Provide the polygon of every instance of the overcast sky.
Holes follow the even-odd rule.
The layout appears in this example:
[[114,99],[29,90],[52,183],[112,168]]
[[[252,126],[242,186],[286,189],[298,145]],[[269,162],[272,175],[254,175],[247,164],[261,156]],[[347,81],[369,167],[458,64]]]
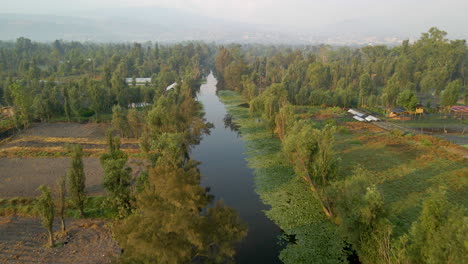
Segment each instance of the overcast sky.
[[156,6],[179,9],[192,12],[211,17],[221,18],[229,20],[272,25],[277,24],[302,27],[309,25],[318,26],[334,23],[349,19],[372,17],[393,17],[397,19],[417,23],[422,20],[438,17],[446,20],[453,18],[466,22],[462,27],[468,26],[468,0],[334,0],[2,0],[1,13],[34,13],[64,15],[69,15],[79,10],[88,10],[106,8],[116,8],[134,6]]

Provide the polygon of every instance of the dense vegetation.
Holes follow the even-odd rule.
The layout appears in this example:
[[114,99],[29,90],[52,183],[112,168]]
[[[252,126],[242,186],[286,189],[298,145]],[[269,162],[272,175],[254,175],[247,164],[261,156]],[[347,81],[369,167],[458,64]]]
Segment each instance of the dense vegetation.
[[[58,212],[62,222],[62,230],[66,231],[63,219],[65,212],[73,208],[79,212],[79,217],[96,216],[114,219],[113,233],[124,252],[117,262],[128,263],[149,263],[230,262],[235,254],[234,243],[243,239],[248,229],[234,210],[226,206],[222,202],[212,203],[214,197],[200,183],[201,176],[197,167],[199,163],[190,158],[191,146],[200,142],[202,135],[209,132],[211,125],[204,120],[201,106],[194,98],[204,75],[208,70],[212,52],[208,46],[202,43],[165,46],[150,43],[129,45],[101,45],[56,41],[51,44],[35,43],[21,37],[14,43],[0,43],[0,76],[2,88],[2,104],[13,108],[13,119],[17,129],[25,128],[35,121],[82,121],[111,122],[112,129],[107,133],[108,151],[100,156],[100,161],[104,171],[103,185],[107,192],[107,197],[88,197],[85,188],[86,177],[83,167],[83,148],[78,144],[70,144],[68,148],[72,159],[67,179],[63,178],[58,182]],[[138,137],[147,167],[135,180],[128,165],[128,155],[120,149],[120,137]],[[55,213],[50,189],[42,187],[43,195],[32,203],[42,217],[51,238],[49,245],[53,246],[52,221]],[[136,83],[135,77],[152,77],[150,82]],[[133,82],[127,83],[125,77],[133,77]],[[171,83],[179,83],[171,89],[166,89]],[[93,214],[95,208],[99,213]]]
[[[309,187],[314,199],[315,211],[321,210],[327,218],[339,228],[341,236],[357,253],[362,263],[452,263],[465,262],[467,251],[465,239],[468,227],[464,220],[466,213],[466,203],[450,201],[444,189],[466,193],[466,184],[450,189],[444,181],[435,182],[432,187],[418,188],[426,195],[413,194],[412,207],[423,207],[409,229],[400,227],[394,210],[389,210],[385,199],[396,200],[397,193],[386,192],[386,184],[374,172],[360,166],[349,169],[343,175],[336,143],[337,131],[345,129],[341,126],[337,127],[333,118],[320,122],[314,121],[308,113],[312,106],[323,106],[359,107],[384,112],[387,108],[398,105],[413,110],[418,102],[424,102],[433,111],[442,111],[457,103],[464,89],[466,98],[465,63],[468,55],[465,40],[449,41],[444,38],[446,33],[433,28],[412,45],[406,41],[399,47],[389,48],[382,46],[353,49],[344,48],[332,49],[327,47],[285,50],[277,49],[260,50],[255,47],[234,46],[220,49],[215,60],[216,74],[221,81],[221,88],[237,91],[249,104],[251,118],[260,117],[263,121],[263,127],[271,136],[280,138],[280,147],[273,148],[276,144],[274,140],[268,146],[264,145],[267,139],[255,129],[262,129],[237,108],[231,110],[234,117],[240,119],[248,141],[253,147],[255,161],[252,166],[258,170],[262,199],[273,206],[269,216],[291,235],[297,235],[295,244],[282,253],[282,260],[291,263],[304,262],[314,252],[320,259],[338,263],[347,261],[339,257],[343,249],[343,241],[335,240],[325,248],[319,246],[311,247],[305,234],[317,233],[317,223],[305,216],[301,231],[296,220],[284,221],[284,213],[298,214],[306,208],[294,203],[295,197],[288,190],[287,186],[294,183],[295,179],[287,179],[288,171],[271,163],[275,156],[288,158],[289,163],[282,165],[294,170],[295,175],[303,180]],[[455,164],[462,174],[467,171],[462,160]],[[331,234],[336,234],[334,227],[325,229]],[[263,184],[275,190],[263,191]],[[280,184],[275,188],[271,186],[272,182]],[[269,176],[264,171],[271,167]],[[278,164],[284,164],[279,157]],[[296,191],[301,185],[295,184]],[[402,137],[396,133],[392,137]],[[394,142],[404,142],[402,138]],[[436,109],[438,102],[442,107]]]
[[[71,167],[66,178],[58,182],[58,208],[54,209],[51,192],[46,186],[41,188],[43,195],[34,202],[53,243],[52,225],[54,213],[58,212],[65,230],[63,218],[72,207],[76,217],[97,216],[113,219],[113,235],[123,249],[120,263],[225,263],[233,260],[235,243],[246,235],[247,228],[235,211],[219,202],[215,204],[208,190],[200,186],[198,163],[190,158],[190,147],[199,143],[203,135],[209,133],[211,125],[204,120],[201,106],[194,98],[204,76],[213,67],[222,88],[236,91],[223,93],[225,102],[237,97],[235,104],[248,104],[249,108],[231,108],[231,114],[241,121],[242,133],[248,137],[250,152],[249,164],[257,170],[257,189],[265,202],[273,206],[267,214],[287,233],[290,242],[280,256],[285,263],[336,263],[351,262],[355,251],[362,263],[466,263],[466,203],[453,201],[452,186],[440,187],[443,177],[429,188],[420,188],[412,206],[419,208],[409,224],[398,222],[394,211],[387,206],[396,194],[388,191],[390,183],[381,181],[375,171],[363,166],[348,166],[345,154],[339,152],[338,137],[346,137],[346,130],[333,119],[313,121],[309,112],[326,107],[324,115],[332,116],[341,111],[339,107],[358,107],[380,112],[395,106],[403,106],[411,111],[420,103],[424,103],[428,111],[445,111],[463,99],[467,104],[468,92],[466,81],[468,51],[464,40],[447,41],[445,32],[432,28],[414,43],[405,42],[399,47],[373,46],[358,48],[333,48],[328,46],[280,47],[258,45],[218,47],[201,43],[190,43],[174,45],[145,44],[98,44],[56,41],[49,44],[36,43],[24,38],[11,42],[0,42],[0,104],[14,110],[12,118],[2,119],[0,129],[14,126],[20,130],[37,121],[77,121],[110,122],[113,130],[107,133],[108,151],[99,158],[104,171],[104,186],[107,191],[106,197],[90,197],[86,195],[81,145],[70,145]],[[128,155],[120,149],[120,138],[138,137],[147,167],[135,180],[128,165]],[[450,160],[447,165],[459,170],[462,179],[467,168],[457,160]],[[136,83],[136,77],[152,77],[149,83]],[[402,134],[384,135],[395,138],[394,142],[402,143]],[[458,187],[465,194],[466,185],[462,184]],[[353,144],[364,144],[361,140],[353,139]],[[169,90],[165,88],[176,82],[176,86]]]
[[[36,43],[24,38],[19,38],[16,43],[0,42],[0,104],[7,105],[15,107],[15,120],[18,127],[27,126],[32,120],[43,120],[58,119],[82,121],[91,118],[97,121],[103,119],[102,115],[110,113],[114,104],[126,109],[130,103],[152,103],[155,96],[163,93],[168,85],[183,79],[185,85],[192,85],[192,81],[197,80],[200,76],[202,67],[206,67],[209,62],[210,47],[201,43],[192,43],[185,45],[164,46],[150,43],[140,44],[112,44],[104,45],[56,41],[51,44]],[[150,82],[137,85],[133,82],[127,83],[124,78],[152,77]]]
[[284,91],[288,102],[297,105],[324,105],[329,106],[385,108],[398,105],[407,107],[412,111],[419,101],[430,108],[455,105],[460,96],[468,100],[467,89],[462,90],[466,85],[468,55],[465,40],[446,40],[446,32],[431,27],[428,33],[423,33],[420,39],[412,43],[404,41],[402,45],[391,48],[384,46],[371,46],[355,49],[346,47],[334,48],[327,46],[299,47],[295,48],[267,47],[243,47],[237,46],[221,47],[215,61],[217,77],[223,81],[225,88],[241,92],[249,101],[274,84],[279,84]]

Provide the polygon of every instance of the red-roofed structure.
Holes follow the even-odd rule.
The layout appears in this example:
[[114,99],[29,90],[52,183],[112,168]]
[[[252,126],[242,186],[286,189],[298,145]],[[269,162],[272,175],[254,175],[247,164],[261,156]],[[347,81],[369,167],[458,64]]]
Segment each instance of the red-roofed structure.
[[453,115],[462,119],[466,119],[464,118],[468,117],[468,106],[452,106],[450,110]]
[[454,106],[449,109],[453,112],[464,112],[468,113],[468,106]]

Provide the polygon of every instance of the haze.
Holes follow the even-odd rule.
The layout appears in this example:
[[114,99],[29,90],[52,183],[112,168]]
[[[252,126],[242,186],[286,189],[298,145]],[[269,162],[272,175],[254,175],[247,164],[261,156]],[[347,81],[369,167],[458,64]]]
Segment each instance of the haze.
[[[161,25],[165,24],[156,18],[158,12],[154,12],[154,16],[147,10],[155,10],[163,8],[170,11],[171,17],[175,18],[172,12],[179,14],[193,16],[195,21],[206,20],[230,23],[229,28],[245,25],[253,32],[258,32],[259,28],[254,28],[250,26],[262,27],[263,32],[267,26],[269,32],[274,32],[327,36],[325,37],[344,35],[359,34],[360,38],[377,36],[382,37],[417,38],[421,32],[425,31],[432,26],[436,26],[448,32],[450,38],[465,38],[467,34],[465,27],[468,23],[468,17],[464,16],[468,9],[468,2],[460,0],[430,0],[426,1],[414,0],[395,0],[391,1],[359,0],[350,1],[346,0],[292,0],[288,1],[268,0],[165,0],[158,1],[146,0],[44,0],[40,1],[30,0],[5,1],[2,5],[2,13],[17,14],[35,14],[61,16],[70,16],[84,18],[105,18],[126,17],[131,20],[146,20]],[[126,14],[126,10],[139,10],[132,14],[146,13],[147,16]],[[231,36],[226,39],[246,38],[244,36]],[[209,32],[211,28],[203,28]],[[327,42],[324,37],[320,41]],[[210,32],[216,34],[215,29]],[[246,32],[245,28],[239,30]],[[199,37],[206,40],[210,38]]]

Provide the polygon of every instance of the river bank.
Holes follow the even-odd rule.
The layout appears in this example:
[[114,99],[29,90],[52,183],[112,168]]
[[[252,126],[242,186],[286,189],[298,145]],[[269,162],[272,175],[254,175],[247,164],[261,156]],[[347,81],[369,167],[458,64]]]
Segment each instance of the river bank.
[[249,109],[243,106],[246,102],[239,94],[231,91],[219,91],[218,95],[227,108],[229,114],[233,117],[234,121],[240,128],[241,137],[246,145],[248,166],[254,170],[255,180],[255,189],[264,203],[272,207],[264,213],[272,220],[285,232],[284,236],[289,242],[280,254],[280,259],[285,263],[341,263],[344,257],[343,250],[343,240],[336,226],[330,222],[323,213],[320,205],[314,193],[310,191],[309,186],[300,178],[295,175],[293,169],[287,162],[281,151],[281,144],[280,140],[271,136],[271,132],[267,131],[265,125],[249,114]]

